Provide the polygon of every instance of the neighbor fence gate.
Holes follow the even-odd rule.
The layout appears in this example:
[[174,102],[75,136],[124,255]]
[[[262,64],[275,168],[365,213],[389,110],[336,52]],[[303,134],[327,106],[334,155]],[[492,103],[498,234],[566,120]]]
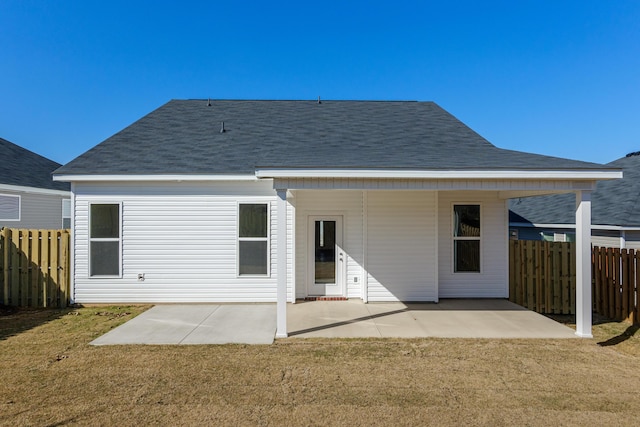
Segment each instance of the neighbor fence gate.
[[5,305],[29,307],[67,307],[69,299],[70,279],[69,273],[70,269],[69,253],[70,243],[70,234],[68,230],[36,230],[3,228],[0,232],[0,302]]

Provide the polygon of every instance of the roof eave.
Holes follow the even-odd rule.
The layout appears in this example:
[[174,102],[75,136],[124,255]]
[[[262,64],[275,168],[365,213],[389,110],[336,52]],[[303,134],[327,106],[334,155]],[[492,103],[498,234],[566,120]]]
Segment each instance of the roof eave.
[[310,168],[257,168],[255,175],[258,179],[272,178],[276,179],[299,178],[348,178],[371,179],[526,179],[549,180],[604,180],[619,179],[623,177],[623,170],[609,169],[568,169],[556,170],[516,169],[472,170],[468,169],[462,170],[451,169],[435,170],[378,169],[332,169]]
[[193,174],[152,174],[142,175],[120,174],[98,174],[94,175],[90,174],[53,174],[53,181],[74,182],[122,182],[126,181],[145,182],[151,182],[174,181],[178,182],[187,181],[258,181],[259,179],[254,175],[247,174],[239,175]]

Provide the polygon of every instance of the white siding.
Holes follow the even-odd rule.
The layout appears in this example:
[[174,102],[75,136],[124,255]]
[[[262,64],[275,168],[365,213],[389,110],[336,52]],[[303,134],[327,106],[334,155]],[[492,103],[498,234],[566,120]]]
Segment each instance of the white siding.
[[295,256],[296,264],[296,298],[302,298],[307,296],[307,267],[308,259],[307,255],[308,245],[308,216],[313,215],[343,215],[343,248],[346,254],[346,296],[350,298],[360,298],[362,289],[362,261],[363,257],[362,234],[362,191],[346,191],[314,190],[312,191],[295,191],[296,221],[296,252]]
[[368,204],[367,215],[367,257],[369,301],[437,301],[437,262],[436,243],[437,239],[436,214],[437,193],[429,191],[369,191],[367,197]]
[[[228,183],[146,183],[141,186],[124,183],[110,183],[106,185],[76,184],[75,223],[75,301],[80,303],[123,302],[248,302],[276,301],[276,268],[277,258],[276,241],[277,225],[275,195],[270,182],[248,183]],[[122,203],[122,278],[88,278],[88,204],[96,201]],[[270,204],[270,230],[271,264],[269,277],[237,277],[237,206],[239,202],[265,202]],[[136,280],[140,272],[145,274],[145,281]],[[289,256],[289,271],[291,268],[291,256]]]
[[[506,201],[498,198],[497,192],[460,192],[440,192],[438,201],[439,217],[439,297],[444,298],[465,298],[482,297],[504,298],[508,297],[508,222]],[[454,203],[479,203],[481,207],[481,273],[453,273],[453,235],[452,228],[453,218],[452,211]]]
[[[271,181],[260,182],[110,183],[76,183],[75,188],[75,301],[85,303],[168,302],[272,302],[276,301],[277,267],[277,220],[276,195]],[[346,254],[346,297],[362,298],[365,256],[367,256],[368,301],[434,301],[441,297],[506,297],[508,292],[507,219],[506,202],[498,197],[498,191],[454,191],[404,190],[369,190],[366,194],[360,190],[295,190],[288,196],[287,265],[288,299],[307,296],[308,215],[343,215],[343,248]],[[88,273],[88,207],[91,202],[122,203],[122,278],[89,278]],[[239,202],[264,202],[270,204],[270,275],[266,277],[237,277],[237,206]],[[480,203],[482,207],[482,273],[454,274],[452,266],[451,209],[454,202]],[[141,272],[146,276],[144,282],[136,279]]]

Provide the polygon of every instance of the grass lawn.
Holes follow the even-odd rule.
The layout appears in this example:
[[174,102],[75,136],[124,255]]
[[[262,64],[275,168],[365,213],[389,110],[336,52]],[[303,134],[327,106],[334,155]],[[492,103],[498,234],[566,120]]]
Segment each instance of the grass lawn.
[[89,346],[88,342],[143,311],[147,307],[103,307],[60,310],[0,310],[0,425],[227,425],[579,425],[640,425],[640,333],[629,324],[599,320],[594,328],[595,339],[542,340],[454,339],[286,339],[269,346],[226,345],[222,346]]

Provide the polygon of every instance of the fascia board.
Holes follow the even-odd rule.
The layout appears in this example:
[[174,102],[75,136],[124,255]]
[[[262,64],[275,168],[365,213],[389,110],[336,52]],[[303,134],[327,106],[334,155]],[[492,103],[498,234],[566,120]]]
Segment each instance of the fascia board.
[[613,170],[609,169],[601,170],[403,170],[351,169],[294,169],[282,168],[278,169],[265,168],[256,169],[256,178],[342,178],[383,179],[527,179],[550,180],[601,180],[618,179],[623,177],[622,170]]
[[72,193],[69,191],[59,190],[47,189],[35,187],[21,186],[4,184],[0,184],[0,190],[36,194],[65,196],[69,197]]
[[176,182],[189,181],[259,181],[255,175],[165,175],[82,175],[60,174],[53,177],[54,181],[77,182],[124,182],[128,181],[135,182],[153,182],[172,181]]

